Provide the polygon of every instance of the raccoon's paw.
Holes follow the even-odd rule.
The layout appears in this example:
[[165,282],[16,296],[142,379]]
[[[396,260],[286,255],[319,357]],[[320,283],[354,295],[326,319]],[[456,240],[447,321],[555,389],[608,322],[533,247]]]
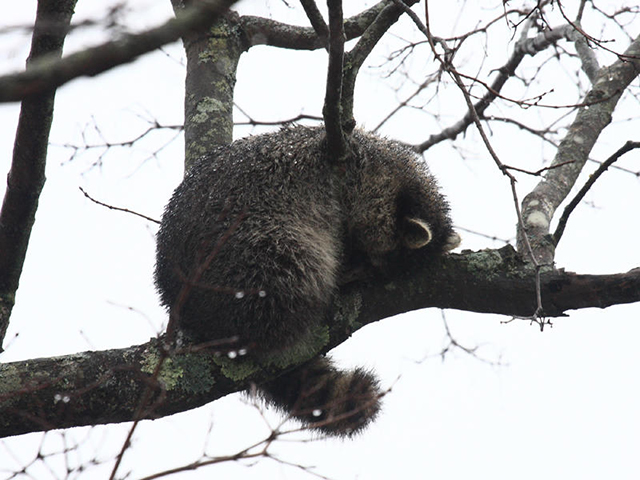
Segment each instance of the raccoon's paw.
[[449,235],[444,245],[443,250],[446,252],[450,251],[456,248],[460,245],[462,240],[460,235],[456,232],[454,232],[450,235]]

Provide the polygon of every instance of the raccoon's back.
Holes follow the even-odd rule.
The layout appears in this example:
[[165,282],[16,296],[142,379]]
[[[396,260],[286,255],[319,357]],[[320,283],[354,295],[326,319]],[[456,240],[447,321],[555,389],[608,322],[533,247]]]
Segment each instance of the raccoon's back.
[[333,293],[341,252],[341,211],[330,168],[322,155],[322,138],[315,129],[292,129],[285,135],[280,133],[247,138],[217,150],[194,164],[167,206],[157,238],[156,283],[164,305],[178,309],[179,324],[198,340],[224,339],[237,336],[248,342],[260,342],[261,348],[268,350],[291,337],[302,334],[321,316]]

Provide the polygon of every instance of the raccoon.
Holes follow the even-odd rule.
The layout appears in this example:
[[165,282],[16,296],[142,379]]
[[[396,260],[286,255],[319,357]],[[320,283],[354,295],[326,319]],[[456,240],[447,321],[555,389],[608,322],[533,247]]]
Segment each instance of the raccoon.
[[[328,155],[324,127],[286,127],[278,132],[244,138],[216,149],[193,164],[167,204],[157,236],[156,284],[162,303],[174,312],[180,330],[191,342],[208,342],[216,348],[242,348],[248,356],[265,366],[283,352],[298,351],[327,323],[336,291],[354,269],[364,266],[369,269],[408,265],[413,253],[419,250],[422,259],[441,254],[459,245],[459,236],[453,231],[448,204],[421,158],[401,144],[358,130],[347,136],[348,154],[345,162],[337,162]],[[380,408],[380,389],[376,377],[366,370],[340,371],[328,358],[320,356],[258,387],[266,400],[318,431],[333,436],[352,436],[374,420]]]

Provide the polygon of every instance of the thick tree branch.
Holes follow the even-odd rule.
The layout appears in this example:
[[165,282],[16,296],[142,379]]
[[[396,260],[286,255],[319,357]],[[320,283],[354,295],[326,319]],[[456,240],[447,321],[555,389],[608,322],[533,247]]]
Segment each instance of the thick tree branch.
[[[247,15],[241,17],[241,25],[251,45],[267,45],[282,48],[298,50],[314,50],[326,47],[326,38],[319,37],[314,28],[294,26],[261,17]],[[378,15],[388,4],[389,0],[382,0],[370,8],[344,21],[344,28],[346,39],[350,40],[361,36]]]
[[[22,102],[19,120],[15,139],[12,163],[7,179],[7,187],[0,215],[0,352],[9,322],[37,209],[39,197],[45,181],[45,170],[50,129],[53,117],[55,90],[48,89]],[[27,61],[27,73],[43,56],[60,57],[67,32],[75,8],[76,0],[53,1],[49,0],[39,0],[34,28],[30,55]]]
[[[276,376],[279,372],[263,370],[242,362],[241,356],[234,360],[214,356],[208,351],[181,353],[167,360],[156,383],[150,378],[160,356],[158,352],[160,341],[156,339],[146,344],[123,349],[81,353],[61,357],[30,360],[0,365],[0,437],[58,428],[131,421],[145,387],[153,388],[153,396],[142,418],[156,418],[195,408],[233,392],[248,388],[252,382],[260,383]],[[440,260],[421,265],[418,258],[414,272],[405,272],[386,279],[377,276],[371,280],[346,285],[335,304],[335,316],[330,328],[330,341],[322,351],[327,351],[346,340],[352,332],[365,325],[396,314],[428,307],[452,308],[476,312],[521,316],[530,316],[536,310],[534,269],[522,261],[511,246],[444,257]],[[640,301],[640,267],[627,273],[610,275],[583,275],[550,269],[542,273],[541,280],[544,315],[552,317],[565,315],[567,310],[627,303]]]
[[[610,123],[612,114],[622,94],[633,80],[640,74],[640,36],[629,45],[621,59],[609,66],[601,68],[591,89],[585,97],[584,106],[580,108],[565,137],[560,144],[551,166],[562,164],[562,166],[548,170],[543,179],[522,201],[522,210],[526,233],[533,246],[536,256],[541,264],[552,264],[555,252],[555,245],[549,234],[550,223],[557,208],[569,193],[582,170],[594,145],[603,129]],[[518,236],[518,245],[522,244],[523,236],[520,230]]]
[[233,138],[233,100],[237,69],[241,54],[249,48],[242,30],[239,25],[239,16],[233,12],[214,24],[206,34],[195,32],[187,34],[183,38],[187,61],[185,108],[185,167],[189,166],[194,160],[209,152],[217,145],[230,144]]
[[311,24],[318,37],[319,41],[323,42],[327,42],[329,35],[329,28],[325,22],[316,4],[315,0],[300,0],[300,1]]
[[48,56],[35,63],[23,72],[0,77],[0,102],[20,101],[25,98],[59,87],[71,80],[83,76],[94,76],[117,66],[130,62],[140,56],[164,45],[178,40],[187,33],[204,29],[210,25],[236,1],[234,0],[202,0],[181,12],[177,18],[167,21],[164,25],[141,33],[127,35],[120,39],[78,52],[61,59],[57,56]]
[[[98,75],[116,66],[127,63],[166,44],[176,41],[190,32],[201,30],[211,25],[235,0],[207,0],[199,2],[181,11],[179,16],[158,27],[141,33],[127,35],[120,39],[78,52],[61,59],[53,57],[45,58],[28,70],[0,77],[0,102],[13,102],[60,86],[78,77]],[[312,28],[298,27],[254,16],[244,16],[242,20],[242,26],[251,45],[269,45],[285,48],[311,50],[324,47],[327,42],[320,39]],[[348,40],[360,36],[377,15],[388,4],[387,0],[382,1],[345,22],[345,33]]]

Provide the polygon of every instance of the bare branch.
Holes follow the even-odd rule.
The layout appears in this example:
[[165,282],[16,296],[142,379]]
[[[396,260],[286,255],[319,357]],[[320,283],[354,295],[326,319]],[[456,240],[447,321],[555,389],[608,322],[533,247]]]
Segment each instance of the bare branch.
[[[569,38],[574,40],[576,51],[581,61],[582,69],[592,83],[596,82],[597,75],[600,68],[598,61],[593,50],[589,45],[586,37],[577,30],[574,30],[570,33]],[[575,24],[579,29],[581,24],[577,20]]]
[[[233,392],[248,389],[252,383],[259,384],[277,376],[278,372],[267,372],[256,368],[243,379],[235,378],[211,349],[173,352],[171,359],[161,370],[156,383],[151,376],[159,360],[162,339],[156,339],[146,344],[127,348],[0,364],[0,376],[5,387],[0,395],[0,437],[67,427],[132,421],[145,388],[151,388],[153,393],[143,412],[143,418],[157,418],[200,406]],[[511,246],[500,249],[449,255],[435,262],[431,259],[416,262],[416,269],[392,280],[379,276],[361,283],[354,282],[342,288],[330,324],[330,341],[322,350],[327,351],[345,340],[352,332],[344,329],[344,318],[351,319],[349,324],[361,326],[404,312],[427,307],[449,308],[514,316],[529,316],[536,310],[535,293],[535,270],[524,264]],[[562,316],[569,309],[609,306],[640,301],[640,267],[627,273],[608,275],[583,275],[550,269],[541,274],[542,300],[546,317]],[[478,279],[460,288],[460,278]]]
[[[402,12],[409,7],[401,1],[397,1],[384,8],[371,24],[367,28],[354,48],[346,54],[344,62],[342,58],[344,46],[344,35],[339,32],[334,35],[333,33],[337,28],[332,28],[332,22],[335,21],[337,26],[337,16],[332,21],[332,7],[334,0],[329,0],[330,10],[330,37],[339,35],[343,45],[332,46],[335,42],[330,40],[330,49],[334,49],[335,54],[330,56],[330,70],[328,76],[324,115],[330,144],[334,141],[331,137],[338,138],[342,133],[328,124],[327,120],[333,121],[334,117],[328,116],[332,111],[327,109],[330,97],[330,89],[337,91],[338,74],[337,67],[332,68],[332,58],[336,66],[339,57],[341,67],[344,64],[340,81],[341,85],[340,110],[339,115],[341,127],[348,131],[352,130],[356,123],[353,117],[353,102],[356,79],[360,68],[376,44],[399,17]],[[406,4],[413,4],[417,0],[409,0]],[[333,128],[333,133],[329,130]]]
[[103,134],[93,118],[91,126],[102,139],[101,142],[78,144],[71,143],[57,144],[51,144],[65,149],[72,150],[67,161],[71,161],[78,157],[83,153],[90,151],[100,151],[96,160],[92,162],[91,167],[102,166],[103,158],[114,148],[132,148],[140,141],[148,137],[153,133],[163,130],[171,130],[176,133],[168,140],[154,149],[144,161],[150,158],[154,157],[176,139],[184,129],[183,125],[162,125],[155,120],[146,122],[150,124],[146,129],[134,137],[127,140],[113,141],[107,139]]
[[569,217],[573,211],[600,176],[616,161],[622,156],[633,149],[640,148],[640,142],[628,141],[624,146],[619,149],[604,162],[602,163],[594,173],[589,176],[589,178],[585,184],[571,201],[565,208],[554,233],[552,237],[554,245],[557,246],[561,238],[566,226]]
[[[53,117],[55,90],[46,88],[22,103],[15,141],[11,168],[8,175],[6,192],[0,213],[0,350],[9,322],[37,209],[39,197],[45,182],[45,170],[50,129]],[[44,57],[60,58],[67,30],[75,8],[76,0],[65,0],[58,2],[38,2],[30,55],[28,61],[28,71]]]
[[583,30],[581,24],[582,4],[577,16],[577,21],[571,21],[566,14],[562,5],[562,2],[558,1],[557,3],[560,13],[567,22],[570,25],[586,40],[596,45],[600,48],[609,52],[617,56],[619,60],[626,60],[632,58],[628,58],[626,53],[619,53],[603,44],[611,41],[597,39]]
[[329,58],[327,75],[325,99],[323,113],[329,154],[332,162],[340,163],[343,161],[346,149],[343,127],[343,121],[341,107],[344,51],[344,36],[343,23],[342,0],[327,0],[329,12]]
[[246,125],[257,126],[261,125],[268,126],[286,125],[304,120],[312,120],[316,122],[322,122],[323,118],[319,116],[300,113],[294,117],[280,120],[260,120],[253,117],[244,109],[234,102],[234,106],[248,119],[245,121],[234,121],[234,126]]
[[180,12],[179,16],[168,21],[162,26],[140,33],[127,35],[120,39],[78,52],[61,59],[55,56],[43,58],[29,66],[25,71],[0,77],[0,102],[8,102],[17,101],[59,87],[71,80],[83,76],[95,76],[112,68],[129,62],[142,55],[181,38],[186,33],[206,28],[222,15],[236,0],[203,0]]
[[[524,223],[516,189],[516,180],[499,158],[493,148],[482,126],[479,116],[475,109],[468,91],[463,83],[459,74],[451,62],[452,54],[449,50],[445,42],[434,38],[430,33],[428,4],[425,4],[426,25],[423,25],[418,17],[411,11],[410,15],[414,22],[422,32],[426,35],[435,57],[441,64],[443,69],[449,73],[453,77],[454,81],[462,93],[468,108],[468,113],[471,117],[484,143],[492,158],[501,172],[509,179],[510,184],[519,227],[519,229],[524,229]],[[523,235],[523,242],[527,252],[535,268],[535,296],[537,303],[535,311],[532,315],[532,320],[538,322],[542,326],[545,322],[538,320],[543,311],[540,277],[541,265],[536,259],[532,248],[526,235]],[[445,50],[445,54],[444,58],[436,52],[435,43],[437,40]]]
[[327,42],[329,35],[329,28],[325,22],[314,0],[300,0],[301,3],[313,28],[321,42]]
[[107,208],[113,210],[131,214],[142,218],[148,221],[158,224],[161,222],[157,220],[126,208],[118,207],[107,204],[97,200],[93,198],[81,187],[79,187],[80,190],[86,198],[95,203],[99,205]]
[[535,171],[531,171],[517,167],[509,166],[511,165],[505,165],[505,168],[522,173],[533,176],[539,176],[546,171],[554,168],[558,168],[566,164],[564,162],[563,164],[553,165],[541,168]]
[[[474,77],[474,81],[484,85],[487,91],[480,100],[475,103],[473,107],[479,118],[483,118],[486,110],[496,98],[502,98],[500,93],[507,80],[515,75],[516,70],[526,55],[534,55],[552,45],[559,40],[568,38],[569,32],[574,30],[569,26],[564,26],[545,31],[534,37],[529,38],[525,37],[517,42],[507,63],[497,70],[498,75],[490,85],[480,82]],[[444,129],[437,134],[433,134],[425,141],[415,146],[416,151],[423,152],[432,146],[445,140],[452,140],[465,131],[474,122],[469,109],[464,117],[453,125]],[[515,103],[521,103],[515,100],[504,98]]]
[[347,53],[345,60],[342,101],[343,125],[355,125],[355,121],[353,117],[353,100],[354,96],[356,79],[360,68],[379,40],[398,19],[403,12],[410,6],[416,3],[419,0],[394,0],[393,4],[388,4],[368,27],[352,50]]
[[[523,217],[525,221],[524,231],[531,240],[537,258],[541,263],[550,264],[554,259],[555,246],[549,235],[549,226],[556,209],[569,193],[586,162],[590,152],[603,129],[611,122],[611,116],[622,94],[640,71],[640,36],[629,45],[623,60],[619,60],[610,66],[601,68],[590,92],[586,95],[584,103],[590,104],[579,109],[578,113],[567,134],[560,144],[551,166],[566,163],[560,168],[555,168],[547,172],[544,178],[523,201],[522,206]],[[518,240],[520,246],[524,237],[523,232],[519,232]]]
[[[265,45],[296,50],[314,50],[326,47],[326,39],[319,38],[314,28],[295,26],[265,18],[247,15],[241,17],[240,22],[251,46],[256,45]],[[388,0],[382,0],[370,8],[344,21],[344,28],[346,39],[350,40],[361,36],[368,26],[376,19],[378,15],[388,4]]]

